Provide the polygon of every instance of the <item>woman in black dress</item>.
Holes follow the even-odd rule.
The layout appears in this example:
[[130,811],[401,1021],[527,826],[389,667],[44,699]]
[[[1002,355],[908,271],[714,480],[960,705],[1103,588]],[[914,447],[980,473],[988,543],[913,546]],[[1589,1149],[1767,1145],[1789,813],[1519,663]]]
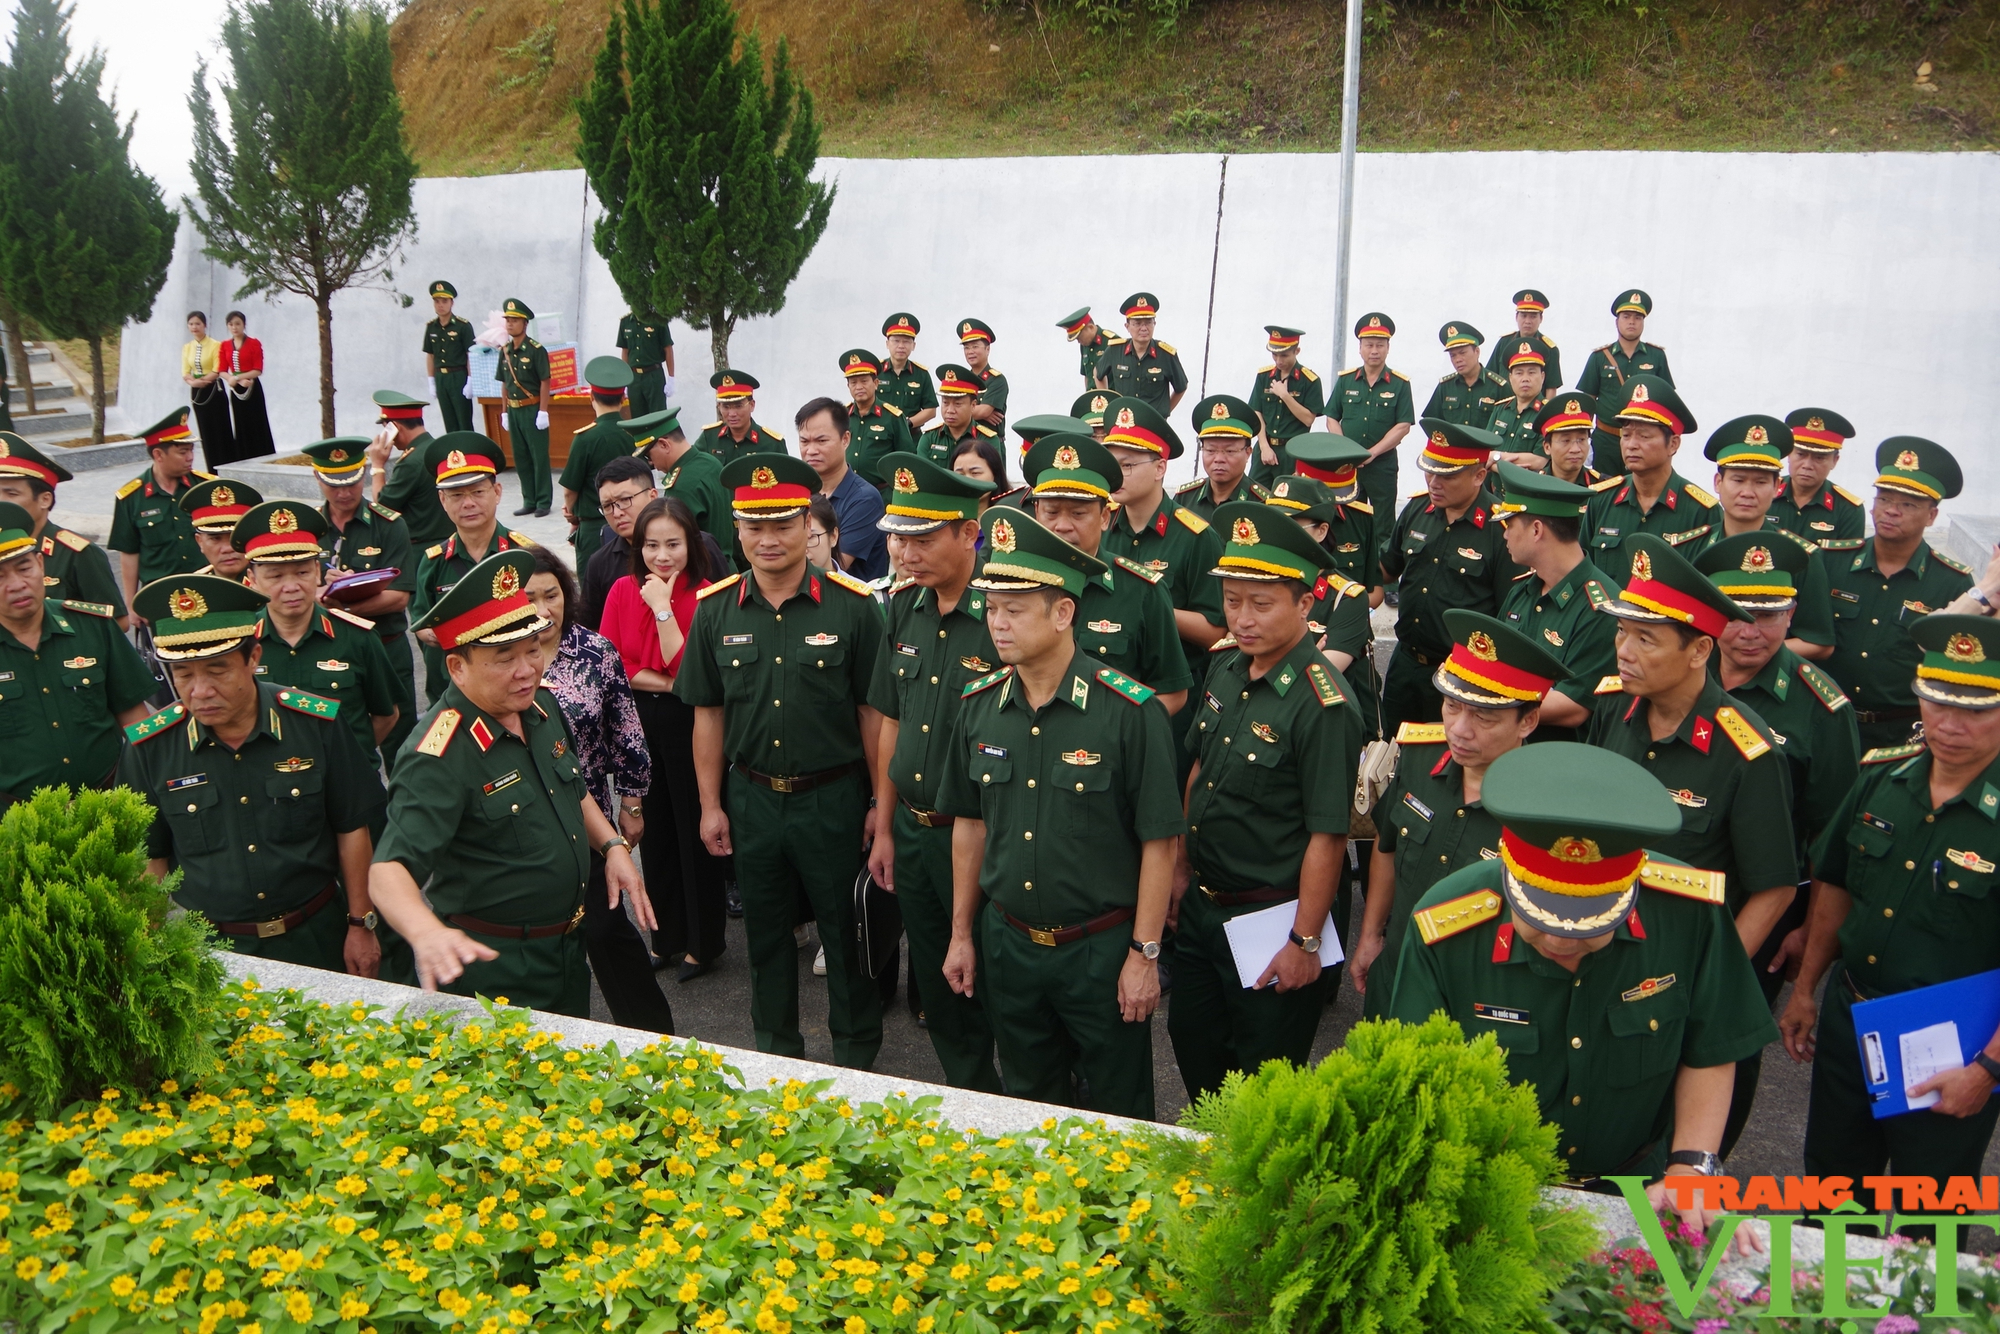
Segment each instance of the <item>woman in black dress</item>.
[[222,343],[222,381],[228,387],[235,445],[234,458],[238,460],[275,454],[274,440],[268,420],[264,393],[260,385],[264,362],[261,341],[246,335],[247,320],[241,311],[230,311],[225,321],[230,337]]
[[236,458],[228,387],[220,382],[223,346],[207,335],[206,315],[194,310],[186,318],[191,340],[183,346],[183,379],[190,389],[190,400],[207,472],[213,472],[219,466]]

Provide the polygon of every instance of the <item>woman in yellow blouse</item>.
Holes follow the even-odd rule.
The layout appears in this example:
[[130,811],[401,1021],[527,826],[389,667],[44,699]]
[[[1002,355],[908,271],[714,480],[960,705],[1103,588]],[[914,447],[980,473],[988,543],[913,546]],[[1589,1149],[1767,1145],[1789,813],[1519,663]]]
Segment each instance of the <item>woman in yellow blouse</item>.
[[233,461],[236,456],[227,388],[218,382],[224,365],[222,344],[207,335],[207,322],[204,312],[192,311],[186,319],[191,340],[182,347],[183,380],[190,388],[190,399],[203,452],[205,470],[212,472],[222,463]]

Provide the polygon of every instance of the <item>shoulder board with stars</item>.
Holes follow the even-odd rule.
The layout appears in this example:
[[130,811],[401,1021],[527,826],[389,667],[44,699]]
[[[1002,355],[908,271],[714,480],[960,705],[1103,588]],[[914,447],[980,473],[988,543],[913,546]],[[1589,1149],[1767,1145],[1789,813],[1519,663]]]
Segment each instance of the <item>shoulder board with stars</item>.
[[1497,917],[1502,909],[1500,895],[1491,889],[1482,889],[1415,911],[1413,920],[1425,945],[1433,945]]
[[696,592],[697,601],[703,600],[732,586],[739,582],[742,577],[740,573],[731,575],[724,579],[712,583]]
[[1317,382],[1319,378],[1315,372],[1303,366],[1299,366],[1297,371],[1309,381]]
[[1725,902],[1724,873],[1671,863],[1649,860],[1642,865],[1638,881],[1648,888],[1720,906]]
[[1909,758],[1921,754],[1925,749],[1924,743],[1915,742],[1902,745],[1870,749],[1862,755],[1859,762],[1863,765],[1880,764]]
[[997,437],[997,432],[982,423],[975,425],[974,430],[975,434],[991,438]]
[[1828,539],[1818,543],[1819,548],[1823,551],[1845,552],[1858,550],[1865,542],[1866,538],[1852,538],[1850,539]]
[[1174,511],[1174,517],[1193,532],[1198,533],[1206,531],[1210,528],[1209,522],[1187,508],[1177,507]]
[[1850,701],[1834,680],[1810,662],[1801,662],[1799,675],[1829,712],[1834,712],[1849,705]]
[[1335,571],[1329,570],[1324,572],[1322,577],[1327,588],[1343,597],[1357,597],[1365,595],[1367,590],[1362,584],[1349,580]]
[[279,690],[276,696],[278,703],[296,712],[328,719],[336,718],[340,708],[339,701],[293,688]]
[[1314,661],[1307,666],[1307,677],[1322,708],[1330,708],[1347,702],[1347,697],[1336,682],[1332,674],[1321,661]]
[[1128,338],[1116,336],[1112,336],[1107,339],[1106,348],[1121,346],[1128,342]]
[[1603,492],[1619,485],[1624,482],[1624,474],[1604,477],[1599,481],[1591,484],[1589,489],[1595,492]]
[[136,745],[175,727],[186,720],[187,713],[183,704],[175,702],[163,710],[156,712],[125,728],[124,733],[128,741]]
[[427,548],[424,554],[426,558],[433,559],[439,558],[443,554],[444,548],[444,543],[438,543]]
[[1253,481],[1249,483],[1249,488],[1252,494],[1261,501],[1268,502],[1272,494],[1268,488],[1257,482]]
[[966,698],[990,688],[1008,678],[1013,672],[1013,667],[1006,666],[969,682],[962,689],[961,698]]
[[1541,335],[1541,340],[1545,348],[1551,350],[1555,350],[1557,346],[1553,341],[1545,335]]
[[445,708],[438,713],[416,748],[417,752],[434,757],[441,757],[452,739],[462,719],[460,712],[452,708]]
[[1609,605],[1613,600],[1601,583],[1595,579],[1585,579],[1584,588],[1587,597],[1593,609],[1601,609]]
[[323,608],[326,614],[364,630],[374,630],[376,625],[375,621],[336,607],[327,606]]
[[1622,677],[1617,674],[1602,676],[1592,693],[1599,695],[1619,694],[1624,693]]
[[1459,378],[1458,373],[1455,371],[1440,376],[1438,383],[1443,384]]
[[824,571],[828,580],[850,591],[865,597],[872,597],[875,590],[866,582],[836,568]]
[[59,604],[66,610],[108,619],[116,618],[115,608],[108,604],[84,601],[64,600]]
[[1156,340],[1156,345],[1163,351],[1171,355],[1177,355],[1177,350],[1174,346],[1163,341]]
[[1772,526],[1768,531],[1779,532],[1799,545],[1809,554],[1816,554],[1819,548],[1814,542],[1787,529]]
[[1237,648],[1237,641],[1233,635],[1225,635],[1210,646],[1210,652],[1220,652]]
[[370,507],[373,512],[386,520],[394,521],[402,517],[401,512],[371,500]]
[[1716,722],[1747,761],[1756,759],[1771,751],[1771,744],[1758,729],[1734,708],[1726,706],[1716,709]]
[[144,477],[136,477],[123,485],[115,493],[115,499],[122,500],[130,496],[140,488],[144,481]]
[[1133,704],[1138,705],[1154,698],[1156,692],[1151,688],[1140,683],[1109,667],[1102,667],[1096,673],[1096,679]]
[[1198,478],[1176,489],[1173,494],[1177,498],[1199,490],[1206,482],[1206,478]]
[[1836,484],[1830,484],[1834,492],[1844,499],[1853,504],[1860,506],[1865,504],[1857,495]]
[[1707,534],[1715,525],[1709,524],[1681,532],[1661,535],[1663,540],[1669,545],[1677,547]]
[[1158,584],[1164,576],[1161,572],[1155,571],[1121,556],[1114,555],[1112,559],[1115,564],[1152,584]]
[[82,552],[92,544],[80,535],[64,528],[55,534],[55,540],[73,551]]
[[1414,744],[1444,744],[1446,740],[1444,725],[1440,723],[1420,723],[1405,721],[1400,726],[1395,739],[1399,745]]
[[1972,570],[1969,566],[1940,549],[1933,547],[1932,554],[1939,562],[1948,568],[1962,574],[1971,574]]
[[1705,507],[1714,508],[1718,503],[1717,498],[1711,493],[1691,482],[1684,482],[1682,490],[1690,497]]
[[914,577],[906,576],[890,584],[887,591],[891,597],[898,595],[907,589],[915,585]]

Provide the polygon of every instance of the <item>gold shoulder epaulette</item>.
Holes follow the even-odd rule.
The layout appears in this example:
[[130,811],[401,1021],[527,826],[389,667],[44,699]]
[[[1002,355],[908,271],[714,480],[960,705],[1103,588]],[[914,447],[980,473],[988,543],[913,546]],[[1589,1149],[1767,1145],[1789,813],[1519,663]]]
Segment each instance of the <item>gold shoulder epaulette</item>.
[[1458,378],[1458,374],[1455,370],[1454,372],[1447,373],[1439,378],[1439,384],[1447,383]]
[[701,429],[704,431],[713,430],[721,428],[723,423],[719,420],[707,424]]
[[992,687],[1011,675],[1014,669],[1009,665],[969,682],[963,687],[961,697],[966,698]]
[[1207,478],[1198,478],[1176,489],[1173,495],[1177,497],[1188,494],[1201,488],[1206,482]]
[[1275,370],[1275,363],[1271,363],[1260,368],[1257,374],[1262,375],[1269,374]]
[[1964,563],[1940,549],[1933,547],[1932,554],[1943,564],[1948,568],[1963,574],[1972,574],[1971,568]]
[[1174,512],[1174,517],[1193,532],[1200,533],[1208,530],[1210,526],[1209,522],[1186,508],[1177,507]]
[[1648,888],[1720,906],[1725,902],[1725,876],[1721,872],[1668,863],[1657,862],[1649,859],[1641,867],[1639,882]]
[[1408,381],[1410,377],[1403,373],[1392,368],[1387,368],[1389,374],[1404,381]]
[[143,482],[143,477],[132,479],[119,488],[115,493],[115,499],[123,500],[139,489]]
[[891,403],[884,402],[880,405],[893,414],[899,417],[905,415],[902,409]]
[[518,546],[530,548],[540,546],[533,537],[517,530],[508,530],[508,539]]
[[1168,354],[1177,356],[1177,349],[1172,345],[1163,341],[1156,341],[1156,345]]
[[328,606],[324,608],[327,614],[364,630],[375,630],[375,621],[337,607]]
[[1347,697],[1323,661],[1315,660],[1307,666],[1307,677],[1321,706],[1327,708],[1346,703]]
[[1416,744],[1445,744],[1446,738],[1443,723],[1421,723],[1405,721],[1400,726],[1395,739],[1399,745]]
[[164,709],[149,715],[124,729],[124,733],[130,743],[139,744],[183,722],[188,715],[182,703],[176,702]]
[[1766,530],[1781,533],[1799,545],[1809,554],[1816,554],[1818,550],[1817,544],[1810,540],[1789,530],[1770,525]]
[[1358,582],[1352,581],[1335,571],[1330,570],[1323,572],[1323,578],[1328,586],[1342,597],[1357,597],[1366,595],[1366,587]]
[[907,576],[890,584],[887,591],[892,597],[914,585],[915,581],[913,576]]
[[982,423],[974,425],[975,433],[982,434],[987,437],[997,437],[998,433],[991,428]]
[[446,707],[437,714],[428,730],[416,747],[417,752],[436,757],[441,757],[460,724],[462,716],[458,710]]
[[198,469],[191,469],[191,475],[204,481],[213,480],[217,480],[218,474],[206,472]]
[[841,570],[831,569],[825,571],[827,578],[832,582],[862,596],[872,597],[874,591],[868,583]]
[[1624,475],[1613,475],[1604,478],[1590,486],[1591,491],[1604,491],[1621,484],[1624,480]]
[[63,600],[60,604],[64,609],[107,619],[115,618],[116,610],[112,605],[86,601],[70,600]]
[[1810,662],[1801,662],[1799,675],[1825,707],[1832,713],[1850,704],[1849,699],[1835,682],[1820,669]]
[[1357,500],[1345,502],[1345,507],[1373,516],[1374,512],[1371,502]]
[[1237,648],[1237,641],[1233,635],[1225,635],[1210,646],[1210,652],[1219,652]]
[[1862,755],[1859,762],[1863,765],[1879,764],[1908,758],[1922,753],[1926,747],[1920,742],[1914,742],[1903,745],[1870,749]]
[[276,697],[279,704],[296,712],[329,719],[336,718],[341,707],[339,701],[314,694],[292,687],[288,687],[278,691]]
[[1249,489],[1254,496],[1261,501],[1268,503],[1271,497],[1271,493],[1268,488],[1257,482],[1251,480],[1248,484]]
[[1412,918],[1425,945],[1432,945],[1497,917],[1501,909],[1501,898],[1494,890],[1482,889],[1416,911]]
[[1139,705],[1153,698],[1156,692],[1151,688],[1109,667],[1102,667],[1096,673],[1097,679],[1134,705]]
[[1319,378],[1315,372],[1301,365],[1298,370],[1309,382],[1317,382]]
[[1865,503],[1853,493],[1836,484],[1831,484],[1834,492],[1851,503],[1859,506]]
[[1611,350],[1612,344],[1606,344],[1594,349],[1598,352],[1608,352]]
[[1748,761],[1756,759],[1771,751],[1771,743],[1759,732],[1757,728],[1732,707],[1724,706],[1716,710],[1716,722]]
[[1552,350],[1556,349],[1557,345],[1553,341],[1544,334],[1541,339],[1545,347]]
[[55,534],[56,540],[74,551],[82,552],[92,544],[80,535],[67,529],[63,529]]
[[1622,677],[1617,674],[1602,676],[1592,693],[1599,695],[1618,694],[1623,692]]
[[921,363],[917,363],[912,360],[908,364],[920,370],[924,370],[928,373],[929,367]]
[[375,501],[370,501],[370,507],[378,516],[391,521],[399,519],[403,516],[400,511],[390,508]]
[[435,559],[442,555],[444,548],[444,543],[438,543],[427,548],[424,554],[426,558]]
[[1112,336],[1107,339],[1106,347],[1121,346],[1128,342],[1128,338],[1117,336]]
[[1663,539],[1668,545],[1677,547],[1707,534],[1715,525],[1709,524],[1681,532],[1661,535]]
[[1140,577],[1153,584],[1158,584],[1164,576],[1123,556],[1114,556],[1113,560],[1120,567]]
[[1408,493],[1407,499],[1427,498],[1429,494],[1428,488],[1424,488],[1412,493]]
[[703,600],[737,583],[743,577],[739,573],[715,582],[696,592],[697,600]]
[[1356,374],[1362,369],[1358,366],[1344,369],[1339,374],[1342,378]]
[[1692,498],[1705,507],[1715,507],[1718,503],[1717,498],[1698,485],[1687,481],[1683,486],[1683,491]]

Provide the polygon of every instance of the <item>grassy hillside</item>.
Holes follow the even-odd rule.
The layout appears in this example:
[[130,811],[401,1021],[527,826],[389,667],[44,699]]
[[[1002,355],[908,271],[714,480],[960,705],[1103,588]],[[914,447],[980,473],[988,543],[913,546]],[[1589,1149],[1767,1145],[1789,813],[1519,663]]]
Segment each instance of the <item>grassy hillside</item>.
[[[1369,1],[1360,137],[1363,150],[1537,149],[1844,150],[1993,148],[2000,128],[2000,0],[1564,0],[1566,17],[1525,16],[1487,0]],[[1064,0],[914,0],[899,6],[856,0],[739,0],[739,11],[768,42],[788,36],[825,122],[824,151],[832,155],[905,156],[1184,151],[1294,151],[1336,148],[1344,4],[1337,0],[1199,0],[1176,32],[1162,36],[1141,25],[1093,35]],[[394,24],[396,67],[414,151],[427,174],[477,174],[575,165],[572,101],[588,78],[613,0],[411,0]]]

